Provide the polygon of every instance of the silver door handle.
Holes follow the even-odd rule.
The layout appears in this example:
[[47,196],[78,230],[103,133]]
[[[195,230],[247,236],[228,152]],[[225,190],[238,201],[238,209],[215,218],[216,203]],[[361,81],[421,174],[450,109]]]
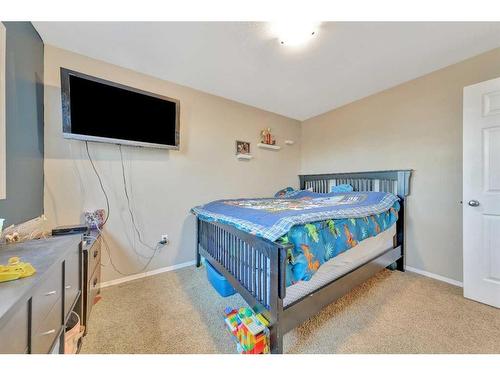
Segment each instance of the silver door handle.
[[476,200],[470,200],[468,203],[468,205],[472,207],[476,207],[480,205],[480,202]]
[[52,291],[45,293],[45,296],[55,295],[57,293],[54,289],[54,291]]
[[65,285],[65,289],[70,289],[71,287],[71,285],[67,285],[66,287]]

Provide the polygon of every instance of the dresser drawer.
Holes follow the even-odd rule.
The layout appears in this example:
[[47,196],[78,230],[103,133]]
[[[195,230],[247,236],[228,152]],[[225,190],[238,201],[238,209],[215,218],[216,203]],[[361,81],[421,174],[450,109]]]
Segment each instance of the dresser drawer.
[[90,315],[90,313],[95,301],[95,298],[99,293],[100,288],[99,287],[101,275],[101,267],[97,267],[97,268],[91,278],[89,279],[88,284],[87,315],[87,320]]
[[9,320],[6,324],[0,327],[0,354],[20,354],[25,353],[28,347],[28,304],[27,302],[22,305]]
[[69,253],[67,258],[65,260],[65,269],[64,276],[65,274],[64,291],[64,316],[65,318],[69,315],[70,310],[77,298],[80,290],[81,278],[80,253],[78,248],[74,251]]
[[45,281],[41,285],[37,287],[33,295],[32,302],[32,313],[33,319],[32,326],[35,330],[43,320],[44,321],[49,312],[57,301],[62,299],[62,262],[59,267],[55,267],[55,271],[49,275]]
[[40,323],[39,327],[34,329],[32,337],[32,348],[31,353],[40,354],[48,354],[56,340],[58,339],[62,326],[62,299],[58,299],[44,320]]
[[98,266],[99,267],[100,267],[101,257],[101,238],[98,238],[93,244],[89,250],[88,253],[88,270],[89,274],[93,274]]

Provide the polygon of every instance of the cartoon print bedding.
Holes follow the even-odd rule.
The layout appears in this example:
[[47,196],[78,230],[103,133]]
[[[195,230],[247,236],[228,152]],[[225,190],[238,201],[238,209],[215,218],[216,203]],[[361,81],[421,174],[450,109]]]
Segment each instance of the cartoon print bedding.
[[298,191],[281,198],[271,198],[224,200],[217,201],[193,208],[192,212],[201,220],[219,222],[234,226],[241,230],[270,240],[294,244],[293,249],[288,253],[287,286],[302,280],[309,280],[322,264],[339,254],[357,245],[358,242],[382,232],[389,228],[397,221],[399,208],[398,198],[393,194],[382,192],[356,192],[320,194],[307,191]]
[[364,239],[375,236],[391,227],[397,221],[399,208],[397,200],[390,209],[381,213],[360,218],[338,219],[333,219],[301,225],[297,225],[291,228],[289,232],[278,241],[285,243],[291,243],[295,246],[287,254],[288,259],[286,276],[287,287],[301,280],[308,281],[322,264],[355,246]]

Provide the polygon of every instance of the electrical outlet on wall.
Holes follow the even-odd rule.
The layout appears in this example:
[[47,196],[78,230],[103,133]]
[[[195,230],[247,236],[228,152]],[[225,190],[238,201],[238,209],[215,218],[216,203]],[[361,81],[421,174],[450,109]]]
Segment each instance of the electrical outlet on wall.
[[168,234],[163,234],[161,237],[160,244],[164,245],[168,244],[169,240]]

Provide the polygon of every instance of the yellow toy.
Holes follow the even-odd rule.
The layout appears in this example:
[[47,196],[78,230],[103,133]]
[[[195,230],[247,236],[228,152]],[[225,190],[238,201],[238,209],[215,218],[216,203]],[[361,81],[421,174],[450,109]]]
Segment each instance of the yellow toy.
[[21,262],[19,257],[11,257],[8,262],[6,266],[0,264],[0,282],[4,282],[18,279],[28,277],[36,273],[36,269],[29,263]]

